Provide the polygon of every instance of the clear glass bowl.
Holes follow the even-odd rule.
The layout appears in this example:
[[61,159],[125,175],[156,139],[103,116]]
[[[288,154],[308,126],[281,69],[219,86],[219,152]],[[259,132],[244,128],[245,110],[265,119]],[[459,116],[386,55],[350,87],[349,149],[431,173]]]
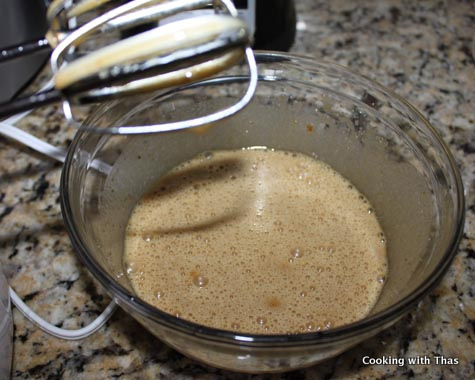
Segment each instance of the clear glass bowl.
[[[308,366],[338,354],[393,324],[434,287],[448,268],[456,252],[463,228],[464,202],[461,180],[452,156],[432,126],[405,100],[376,83],[339,66],[296,56],[277,53],[257,53],[260,78],[257,92],[251,104],[237,115],[204,129],[150,135],[112,136],[79,131],[70,148],[61,179],[61,198],[63,214],[75,250],[91,273],[100,281],[117,303],[159,338],[185,355],[213,366],[244,372],[280,372]],[[239,334],[198,325],[162,312],[136,297],[124,271],[122,254],[124,231],[130,213],[136,202],[156,179],[176,165],[206,150],[240,148],[250,146],[264,146],[316,155],[349,179],[371,202],[386,234],[389,263],[389,274],[379,301],[369,316],[352,324],[322,332],[291,335],[261,335]],[[115,101],[102,106],[84,123],[99,126],[141,124],[201,115],[234,102],[246,85],[247,75],[245,69],[237,68],[232,74],[205,83],[151,96]]]

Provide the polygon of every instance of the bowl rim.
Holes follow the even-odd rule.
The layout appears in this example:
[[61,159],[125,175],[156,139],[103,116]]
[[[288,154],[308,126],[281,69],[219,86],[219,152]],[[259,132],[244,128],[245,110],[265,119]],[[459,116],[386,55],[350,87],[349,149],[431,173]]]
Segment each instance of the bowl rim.
[[395,322],[413,307],[437,285],[449,267],[456,253],[463,233],[465,214],[465,203],[463,185],[460,174],[450,150],[435,129],[416,108],[399,95],[375,81],[348,68],[332,62],[317,60],[309,56],[269,51],[255,51],[257,61],[284,60],[305,61],[313,65],[335,69],[364,80],[381,91],[394,98],[415,115],[440,145],[449,163],[451,172],[455,179],[457,225],[446,251],[437,265],[420,286],[395,304],[375,314],[353,323],[325,331],[274,335],[240,333],[205,326],[179,318],[158,309],[135,296],[113,279],[89,253],[79,234],[73,217],[68,195],[68,182],[75,151],[85,131],[80,129],[74,137],[67,154],[61,175],[60,186],[60,196],[62,216],[74,250],[86,267],[111,295],[114,301],[120,305],[137,312],[143,317],[172,329],[207,340],[252,347],[259,346],[269,347],[310,345],[327,345],[331,343],[341,342],[366,333],[377,332]]

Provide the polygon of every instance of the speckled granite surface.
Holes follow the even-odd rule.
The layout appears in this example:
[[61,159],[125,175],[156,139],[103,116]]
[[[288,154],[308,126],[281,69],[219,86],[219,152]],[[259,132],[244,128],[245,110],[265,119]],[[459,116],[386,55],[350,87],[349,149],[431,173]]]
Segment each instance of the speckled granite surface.
[[[309,369],[282,375],[251,377],[257,379],[385,379],[389,378],[446,379],[475,379],[475,51],[475,10],[473,1],[351,1],[347,0],[317,1],[298,1],[298,32],[293,51],[341,63],[390,87],[417,106],[439,131],[452,150],[463,176],[467,202],[467,216],[464,236],[458,253],[445,279],[432,294],[413,312],[387,331],[335,359]],[[11,284],[32,307],[56,325],[71,328],[81,326],[96,317],[109,300],[76,259],[61,220],[58,199],[60,165],[4,138],[0,138],[0,261]],[[14,309],[15,340],[12,379],[95,379],[112,378],[131,379],[154,378],[185,379],[243,379],[249,376],[203,367],[168,348],[122,311],[117,312],[108,324],[92,337],[82,341],[66,342],[45,335]],[[63,126],[57,107],[48,107],[34,113],[21,124],[23,128],[52,143],[66,147],[75,132]],[[414,365],[396,366],[362,365],[361,358],[366,355],[402,357],[442,355],[459,358],[459,365]]]

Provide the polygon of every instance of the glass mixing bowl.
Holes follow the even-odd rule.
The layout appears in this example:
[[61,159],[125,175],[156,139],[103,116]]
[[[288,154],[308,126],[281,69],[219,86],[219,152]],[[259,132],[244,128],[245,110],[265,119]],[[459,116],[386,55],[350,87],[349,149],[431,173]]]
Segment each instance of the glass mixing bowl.
[[[439,282],[455,254],[463,228],[464,202],[461,180],[452,156],[432,126],[405,100],[376,83],[339,66],[292,55],[276,53],[257,53],[260,79],[257,92],[249,106],[229,119],[198,129],[150,135],[122,136],[99,135],[85,131],[78,132],[70,148],[61,178],[61,200],[64,219],[75,249],[87,268],[107,290],[116,302],[156,336],[185,355],[216,367],[251,373],[286,371],[310,365],[336,355],[393,324],[407,312]],[[369,316],[354,323],[326,331],[288,335],[253,335],[215,329],[195,324],[158,310],[136,296],[124,272],[123,259],[124,230],[135,203],[160,176],[179,163],[207,150],[240,148],[250,146],[263,146],[313,155],[326,162],[352,182],[372,203],[387,239],[389,274],[379,300]],[[100,107],[85,123],[94,126],[135,125],[202,115],[236,101],[246,85],[247,75],[244,69],[236,68],[232,74],[203,83],[145,97],[114,101]]]

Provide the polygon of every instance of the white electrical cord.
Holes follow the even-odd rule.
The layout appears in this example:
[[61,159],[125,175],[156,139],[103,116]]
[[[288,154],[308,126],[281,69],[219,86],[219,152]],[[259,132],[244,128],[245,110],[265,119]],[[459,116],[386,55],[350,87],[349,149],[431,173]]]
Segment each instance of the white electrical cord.
[[12,301],[22,314],[39,328],[45,332],[58,338],[69,340],[78,340],[86,338],[101,328],[110,317],[117,308],[117,304],[113,301],[108,305],[101,315],[88,325],[82,328],[74,330],[70,330],[56,327],[43,319],[30,309],[14,291],[10,286],[9,293]]
[[[88,337],[102,327],[112,315],[117,307],[116,303],[113,301],[108,305],[101,315],[88,325],[82,328],[74,330],[59,328],[47,322],[26,305],[11,287],[9,287],[9,294],[12,301],[20,312],[29,320],[43,331],[58,338],[69,340],[79,340]],[[35,137],[12,125],[16,123],[31,112],[27,111],[9,118],[0,123],[0,134],[17,141],[47,156],[64,163],[66,152],[62,149],[47,143]],[[101,171],[111,170],[106,163],[98,162]],[[51,79],[40,91],[52,88],[53,82]]]
[[62,149],[47,143],[40,139],[24,131],[5,122],[0,122],[0,134],[10,138],[19,142],[26,146],[27,146],[40,153],[57,160],[57,161],[64,162],[66,155],[66,151]]
[[[47,143],[40,139],[14,126],[19,121],[28,115],[32,111],[27,111],[10,117],[0,123],[0,133],[6,137],[13,139],[31,148],[36,151],[61,162],[64,162],[67,152],[62,149]],[[51,79],[39,91],[50,90],[53,86],[53,80]]]

